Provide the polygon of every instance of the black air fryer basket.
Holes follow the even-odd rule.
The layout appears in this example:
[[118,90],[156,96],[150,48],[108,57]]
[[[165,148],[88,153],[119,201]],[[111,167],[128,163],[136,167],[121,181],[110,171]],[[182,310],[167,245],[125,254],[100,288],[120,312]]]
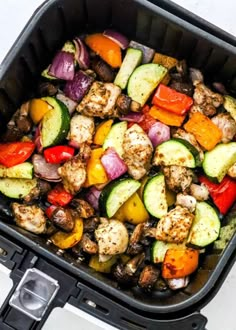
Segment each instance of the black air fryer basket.
[[[214,35],[207,32],[172,14],[161,7],[166,8],[166,1],[153,1],[156,5],[144,0],[48,0],[35,13],[4,60],[0,68],[0,129],[3,130],[6,124],[19,105],[29,97],[40,73],[48,64],[56,50],[60,48],[67,39],[84,32],[100,31],[111,26],[133,39],[152,47],[157,51],[180,59],[185,58],[190,66],[200,68],[211,81],[222,81],[232,91],[236,92],[236,51],[233,38],[223,35],[221,40],[219,31]],[[78,264],[68,253],[58,254],[56,247],[46,244],[44,239],[19,228],[4,218],[0,223],[0,246],[9,253],[5,256],[0,256],[0,260],[15,272],[13,278],[15,284],[19,282],[20,275],[28,267],[36,267],[55,277],[60,278],[61,288],[52,307],[57,305],[61,306],[67,301],[108,322],[122,329],[196,329],[204,329],[206,319],[196,312],[212,299],[219,289],[235,260],[236,253],[236,234],[222,253],[210,249],[199,269],[186,289],[181,291],[153,294],[142,294],[136,289],[119,290],[116,282],[96,272],[85,265]],[[10,308],[6,303],[0,311],[0,329],[41,329],[45,316],[40,325],[33,321],[29,322],[23,321],[23,328],[19,324],[5,327],[4,319],[9,313]],[[85,304],[86,299],[95,301],[98,309]],[[66,273],[63,282],[62,270]],[[59,295],[62,291],[67,294]],[[72,284],[68,290],[68,283]]]

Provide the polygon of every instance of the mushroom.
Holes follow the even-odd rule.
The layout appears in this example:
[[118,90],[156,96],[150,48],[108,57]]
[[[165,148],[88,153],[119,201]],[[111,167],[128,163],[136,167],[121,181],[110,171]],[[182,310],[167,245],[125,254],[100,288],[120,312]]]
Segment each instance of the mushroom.
[[156,228],[152,228],[150,222],[147,222],[143,223],[137,224],[133,232],[130,237],[129,245],[127,251],[128,255],[135,255],[142,252],[143,250],[143,245],[149,245],[150,243],[147,239],[147,237],[154,237],[155,239],[156,233]]
[[96,254],[98,250],[98,246],[97,243],[93,242],[90,238],[88,234],[84,234],[82,237],[82,239],[80,243],[83,250],[85,252],[89,254]]
[[94,233],[94,232],[97,228],[100,222],[100,221],[99,217],[93,217],[89,219],[86,219],[86,221],[84,221],[84,225],[83,232],[86,233]]
[[123,115],[128,113],[129,112],[132,100],[132,99],[124,94],[122,94],[118,96],[116,103],[117,108],[119,115]]
[[54,96],[57,92],[58,88],[51,83],[49,82],[43,82],[38,85],[38,93],[40,97],[47,96]]
[[128,244],[129,236],[128,238],[128,233],[127,229],[123,223],[117,220],[112,219],[108,220],[105,218],[100,218],[101,223],[95,231],[95,237],[98,243],[98,248],[99,254],[110,255],[115,255],[123,253],[126,251]]
[[60,207],[57,207],[53,212],[50,220],[55,226],[66,232],[70,232],[73,230],[75,223],[73,215],[71,210],[69,209],[64,208]]
[[113,82],[115,78],[115,74],[111,67],[105,62],[100,58],[97,56],[96,56],[92,59],[91,64],[91,66],[101,80],[105,82]]
[[139,277],[138,284],[141,288],[147,290],[151,290],[154,286],[160,274],[160,270],[153,266],[154,265],[149,265],[144,267]]
[[130,260],[124,265],[121,263],[117,264],[113,269],[113,275],[119,283],[124,285],[135,284],[136,280],[137,280],[135,276],[134,276],[138,269],[140,265],[141,265],[145,258],[145,254],[143,253],[141,253]]
[[77,212],[79,217],[86,218],[86,219],[92,217],[94,214],[94,210],[92,206],[86,201],[81,199],[75,198],[74,198],[70,204],[74,209],[75,207],[76,212]]

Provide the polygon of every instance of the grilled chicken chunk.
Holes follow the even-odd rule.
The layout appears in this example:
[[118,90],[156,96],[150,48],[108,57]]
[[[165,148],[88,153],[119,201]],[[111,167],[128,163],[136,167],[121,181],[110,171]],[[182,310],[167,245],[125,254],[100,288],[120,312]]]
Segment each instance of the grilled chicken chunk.
[[138,180],[142,178],[146,174],[149,169],[153,150],[152,144],[150,140],[147,135],[139,125],[135,124],[127,130],[125,134],[123,143],[124,153],[124,161],[128,168],[128,172],[134,179]]
[[203,201],[208,199],[209,197],[209,192],[206,186],[203,184],[200,185],[192,183],[190,187],[190,192],[193,197],[198,201]]
[[236,133],[236,123],[234,119],[232,118],[230,114],[226,113],[222,113],[217,115],[211,119],[214,124],[220,129],[222,133],[222,137],[221,142],[226,143],[230,142],[232,140]]
[[196,202],[197,204],[195,197],[191,196],[192,195],[187,195],[180,193],[178,193],[176,197],[176,203],[174,204],[182,206],[186,208],[191,212],[194,212],[196,207]]
[[72,194],[76,194],[81,188],[86,179],[86,163],[85,161],[80,154],[79,154],[65,162],[63,166],[58,169],[58,172],[62,179],[62,182],[66,191],[70,192]]
[[194,175],[192,170],[185,167],[173,165],[171,166],[163,167],[163,175],[164,173],[166,183],[170,190],[172,190],[176,192],[184,191],[188,190],[188,189],[192,182],[193,178]]
[[93,135],[95,131],[95,127],[94,120],[93,118],[82,115],[75,114],[72,118],[70,124],[70,130],[67,138],[75,143],[79,146],[84,143],[87,142],[85,143],[91,144],[93,139]]
[[46,218],[43,211],[37,206],[35,205],[29,205],[29,206],[17,203],[13,203],[12,205],[13,213],[15,217],[16,224],[20,227],[21,227],[33,233],[37,234],[41,234],[45,232],[46,230]]
[[191,227],[194,216],[186,207],[177,206],[173,209],[166,215],[161,218],[157,225],[156,235],[156,239],[167,242],[174,243],[181,243],[187,238],[189,231]]
[[77,107],[77,111],[82,114],[88,116],[98,117],[102,118],[116,115],[116,111],[115,107],[118,96],[121,94],[121,89],[117,86],[112,83],[104,83],[95,81],[92,85],[88,93]]

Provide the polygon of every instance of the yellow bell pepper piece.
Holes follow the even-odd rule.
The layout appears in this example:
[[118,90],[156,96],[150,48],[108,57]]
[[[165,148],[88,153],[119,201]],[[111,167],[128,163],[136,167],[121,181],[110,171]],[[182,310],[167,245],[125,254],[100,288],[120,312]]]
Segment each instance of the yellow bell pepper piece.
[[110,120],[104,121],[98,125],[94,136],[94,144],[101,145],[103,145],[104,141],[110,130],[113,123],[113,121],[111,118]]
[[75,221],[75,225],[72,231],[73,232],[67,233],[60,231],[59,231],[52,235],[50,239],[51,239],[52,243],[61,249],[67,249],[71,248],[77,244],[81,240],[83,232],[83,221],[81,218],[77,218]]
[[145,208],[145,207],[138,193],[134,193],[120,208],[116,213],[114,216],[114,219],[117,219],[121,221],[127,221],[135,225],[146,221],[149,219],[149,215]]
[[166,198],[168,206],[171,206],[175,204],[176,200],[176,193],[175,193],[169,189],[167,187],[166,189]]
[[94,149],[91,151],[91,155],[89,161],[88,159],[87,168],[87,176],[86,181],[84,185],[84,187],[88,187],[92,185],[101,184],[103,184],[109,181],[105,170],[102,164],[100,159],[104,152],[105,151],[101,148],[97,148],[99,149]]
[[45,101],[41,99],[33,99],[30,101],[29,110],[29,114],[34,124],[38,124],[42,119],[47,112],[49,110],[53,108]]
[[141,181],[141,185],[137,192],[140,198],[142,199],[143,197],[144,188],[149,178],[148,176],[144,176]]
[[110,259],[104,262],[99,262],[99,256],[97,255],[95,255],[91,257],[89,263],[89,267],[90,267],[99,272],[104,273],[110,273],[111,271],[111,267],[117,262],[118,258],[118,256],[114,256]]

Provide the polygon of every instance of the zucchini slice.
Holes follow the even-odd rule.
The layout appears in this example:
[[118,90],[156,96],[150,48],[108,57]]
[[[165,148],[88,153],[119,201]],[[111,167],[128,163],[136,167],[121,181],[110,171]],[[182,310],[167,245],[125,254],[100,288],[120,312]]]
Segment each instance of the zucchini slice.
[[44,116],[42,122],[41,137],[42,135],[42,145],[44,148],[61,143],[66,137],[68,133],[70,126],[70,115],[68,110],[64,103],[55,98],[51,97],[44,97],[43,100],[53,107],[53,109],[48,111]]
[[114,84],[118,86],[122,89],[125,89],[127,85],[129,79],[132,73],[137,66],[141,63],[142,57],[142,51],[137,49],[132,48],[128,48],[128,49],[125,56],[119,71],[114,81]]
[[105,150],[110,147],[113,147],[120,157],[122,157],[124,152],[123,147],[123,142],[125,133],[127,129],[127,123],[128,122],[124,121],[113,125],[106,138],[103,144],[103,149]]
[[187,242],[195,246],[200,247],[204,247],[212,243],[218,238],[220,230],[221,225],[220,220],[214,208],[205,202],[199,202],[196,206],[195,217],[188,237]]
[[167,73],[167,69],[163,66],[158,64],[150,63],[152,64],[144,64],[135,69],[130,78],[128,84],[127,91],[129,96],[135,101],[139,103],[143,106],[149,98],[151,94],[161,81]]
[[174,249],[183,250],[187,248],[185,244],[186,243],[177,244],[173,243],[169,243],[162,241],[157,240],[157,241],[154,242],[151,248],[151,256],[153,263],[160,263],[164,261],[165,255],[168,249]]
[[166,215],[168,210],[168,206],[166,197],[166,193],[165,180],[164,175],[160,173],[153,177],[148,180],[144,188],[143,196],[144,204],[148,212],[153,216],[157,218],[161,218],[162,216]]
[[203,169],[206,175],[213,181],[217,182],[221,182],[226,174],[228,170],[236,161],[236,142],[231,142],[227,144],[220,144],[210,151],[206,152],[205,155],[203,163]]
[[173,165],[182,166],[190,168],[194,168],[200,165],[200,158],[198,150],[191,144],[187,141],[179,138],[175,138],[167,141],[157,146],[155,152],[153,162],[154,165],[160,165],[169,166]]
[[122,179],[117,182],[112,182],[105,187],[100,195],[99,200],[99,205],[100,209],[104,214],[110,218],[111,218],[124,203],[138,190],[141,185],[138,181],[128,178],[130,179]]
[[4,166],[0,165],[0,178],[15,178],[28,179],[32,179],[33,175],[33,166],[32,164],[28,162],[25,162],[8,168]]
[[24,197],[28,195],[31,191],[33,189],[37,186],[37,179],[31,179],[33,180],[27,179],[18,179],[6,178],[2,178],[4,179],[0,179],[0,192],[6,196],[12,198],[19,199]]

